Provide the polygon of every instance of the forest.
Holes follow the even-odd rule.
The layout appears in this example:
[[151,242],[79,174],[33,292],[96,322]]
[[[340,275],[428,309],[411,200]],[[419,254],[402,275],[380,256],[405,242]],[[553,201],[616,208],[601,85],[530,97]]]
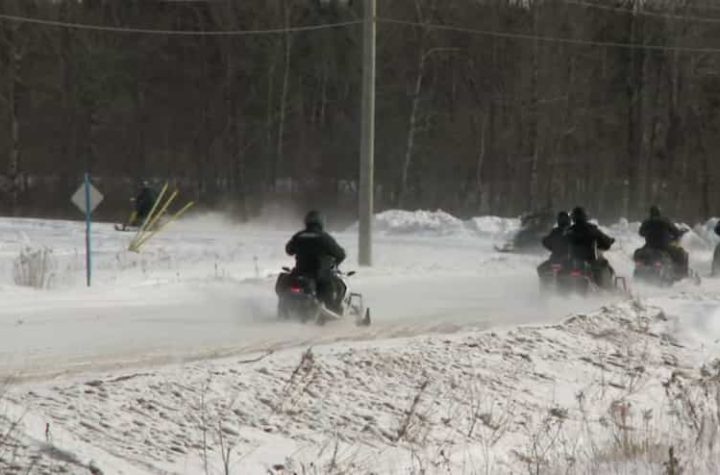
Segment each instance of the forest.
[[[359,165],[362,62],[362,0],[1,0],[0,5],[0,214],[15,216],[78,217],[69,199],[87,170],[107,199],[98,210],[99,218],[116,219],[126,213],[138,180],[171,181],[206,209],[226,209],[244,221],[273,206],[323,207],[328,213],[354,220]],[[512,216],[534,208],[567,208],[580,203],[599,219],[638,218],[655,202],[677,219],[696,220],[720,213],[720,73],[720,4],[705,0],[378,0],[375,170],[376,208],[441,209],[463,216],[490,214]]]

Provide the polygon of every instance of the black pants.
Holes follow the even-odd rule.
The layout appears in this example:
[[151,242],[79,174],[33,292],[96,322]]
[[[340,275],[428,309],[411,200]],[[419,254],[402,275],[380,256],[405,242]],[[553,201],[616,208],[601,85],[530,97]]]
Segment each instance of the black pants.
[[689,272],[689,256],[687,252],[682,247],[674,245],[670,245],[665,250],[670,256],[674,263],[677,270],[676,272],[682,277],[688,276]]
[[339,281],[339,277],[331,271],[320,271],[315,278],[317,289],[317,295],[321,302],[324,303],[327,308],[335,312],[340,313],[342,310],[342,296],[340,293],[341,285]]
[[613,288],[615,284],[614,280],[615,272],[607,259],[603,257],[599,257],[599,258],[591,262],[591,267],[595,284],[600,288],[609,289]]

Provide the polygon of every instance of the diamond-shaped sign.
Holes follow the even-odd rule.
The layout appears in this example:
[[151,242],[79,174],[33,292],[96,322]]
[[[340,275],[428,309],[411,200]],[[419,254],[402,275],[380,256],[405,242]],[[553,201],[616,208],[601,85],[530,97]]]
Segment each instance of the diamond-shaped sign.
[[92,213],[95,209],[103,200],[103,195],[91,184],[89,184],[89,210],[86,210],[86,201],[85,186],[83,183],[72,196],[71,201],[77,206],[80,211],[84,213],[88,212]]

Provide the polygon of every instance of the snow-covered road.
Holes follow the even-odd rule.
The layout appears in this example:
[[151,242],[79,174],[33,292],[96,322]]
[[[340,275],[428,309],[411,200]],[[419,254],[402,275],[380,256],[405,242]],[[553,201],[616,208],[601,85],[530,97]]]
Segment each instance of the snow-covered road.
[[[240,473],[289,473],[283,466],[316,469],[341,463],[365,473],[389,466],[407,473],[426,463],[440,464],[451,473],[514,473],[525,468],[532,449],[548,421],[567,425],[564,437],[576,441],[590,410],[601,434],[591,445],[613,450],[601,420],[621,400],[635,405],[634,419],[663,406],[664,377],[682,367],[689,387],[704,391],[705,364],[720,355],[720,281],[707,279],[698,287],[686,282],[669,289],[632,287],[633,301],[618,295],[578,299],[540,298],[534,269],[543,257],[495,253],[494,246],[518,225],[513,219],[481,218],[463,222],[441,213],[387,213],[378,220],[374,265],[352,278],[373,311],[373,326],[361,329],[347,322],[320,327],[276,320],[273,280],[280,267],[291,263],[282,251],[292,225],[234,225],[215,215],[187,220],[149,244],[139,255],[125,251],[132,235],[115,232],[109,224],[96,225],[95,282],[91,289],[84,288],[83,224],[58,221],[0,219],[0,380],[12,376],[16,382],[0,400],[0,425],[23,419],[12,458],[4,460],[0,443],[0,469],[40,459],[43,470],[91,468],[97,462],[105,474],[219,473],[217,449],[220,431],[234,444],[232,458]],[[50,289],[32,289],[14,284],[13,265],[22,248],[50,248],[54,264]],[[621,222],[608,230],[619,239],[609,258],[621,275],[631,272],[630,252],[639,244],[635,225]],[[706,274],[714,241],[700,229],[686,238],[696,269]],[[587,448],[578,444],[571,456],[590,464],[608,461],[605,453],[580,453]],[[694,457],[696,474],[713,465],[714,449]],[[336,234],[351,256],[355,255],[355,234],[350,230]],[[697,434],[673,432],[662,444],[681,444]],[[562,468],[569,454],[555,447],[547,459]],[[575,408],[577,394],[587,392],[593,406]],[[669,422],[658,418],[652,429],[663,434]],[[415,399],[422,414],[406,416]],[[480,459],[486,471],[466,468]],[[709,418],[717,412],[711,404],[704,406]],[[333,443],[341,461],[326,446]],[[648,473],[659,468],[654,459]],[[352,256],[344,269],[353,269]]]
[[[534,268],[542,257],[496,254],[492,245],[503,237],[495,224],[485,233],[451,228],[452,235],[439,234],[432,224],[420,220],[411,233],[393,234],[393,228],[377,237],[375,266],[356,275],[352,282],[372,309],[373,325],[370,329],[356,328],[348,322],[321,328],[276,320],[273,281],[278,268],[291,262],[283,253],[284,244],[292,229],[231,225],[215,215],[183,223],[148,245],[140,255],[125,251],[131,235],[114,231],[109,224],[95,226],[96,257],[95,284],[90,290],[83,287],[83,229],[81,223],[31,220],[0,220],[3,246],[0,250],[0,275],[4,303],[0,310],[0,375],[26,379],[87,370],[172,362],[344,340],[382,338],[497,326],[554,321],[571,313],[593,309],[613,298],[568,301],[539,299]],[[52,289],[40,290],[17,287],[12,283],[13,263],[23,246],[51,248],[56,264]],[[353,257],[356,237],[351,231],[337,235]],[[351,257],[345,269],[353,268]]]
[[[83,226],[75,222],[7,219],[0,221],[0,283],[4,299],[0,312],[0,376],[12,375],[22,379],[98,368],[171,362],[349,339],[369,339],[494,326],[550,322],[618,299],[606,296],[587,300],[544,300],[539,297],[534,269],[542,257],[498,254],[492,248],[513,229],[513,221],[487,217],[472,221],[472,229],[441,214],[427,216],[411,214],[382,221],[376,244],[375,267],[361,271],[352,281],[373,311],[373,327],[358,329],[348,322],[323,328],[276,321],[273,277],[281,266],[291,263],[282,251],[293,225],[235,226],[218,216],[200,217],[177,225],[137,254],[126,251],[131,234],[115,232],[109,224],[95,226],[95,284],[91,290],[83,287]],[[51,249],[56,263],[51,289],[39,290],[18,287],[13,284],[13,264],[23,247]],[[620,245],[611,258],[620,272],[629,272],[628,250],[637,244],[631,232],[620,227]],[[351,232],[338,233],[340,242],[354,255],[355,235]],[[352,256],[345,267],[352,268]]]

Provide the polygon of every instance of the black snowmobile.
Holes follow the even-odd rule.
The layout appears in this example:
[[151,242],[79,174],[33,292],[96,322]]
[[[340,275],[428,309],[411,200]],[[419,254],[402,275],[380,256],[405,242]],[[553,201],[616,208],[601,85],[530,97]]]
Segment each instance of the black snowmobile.
[[524,214],[520,219],[520,228],[514,236],[507,242],[503,245],[494,247],[499,252],[520,252],[533,253],[542,251],[542,247],[541,242],[547,231],[547,229],[552,228],[555,223],[555,216],[550,211]]
[[543,294],[551,292],[564,296],[575,295],[584,296],[602,291],[626,291],[626,285],[624,277],[616,276],[609,266],[604,266],[598,271],[594,270],[592,264],[578,259],[569,259],[562,262],[555,262],[550,265],[547,272],[540,275],[540,287]]
[[[658,286],[670,286],[686,277],[692,278],[697,283],[699,283],[699,278],[692,270],[688,270],[689,274],[685,276],[681,270],[666,251],[650,248],[645,246],[636,250],[633,257],[635,262],[634,279]],[[681,230],[683,235],[690,230],[686,228]],[[671,244],[674,245],[679,245],[679,239]]]
[[676,271],[675,265],[669,254],[661,250],[646,248],[640,248],[635,251],[634,255],[635,267],[633,277],[637,280],[656,285],[663,286],[670,286],[683,278]]
[[283,267],[283,272],[279,274],[276,282],[275,289],[278,299],[278,319],[295,319],[304,323],[311,322],[322,325],[329,321],[340,320],[352,317],[358,326],[369,326],[371,322],[369,309],[365,307],[362,295],[351,291],[347,282],[348,278],[355,275],[354,271],[343,273],[336,269],[335,273],[337,282],[335,299],[339,302],[339,312],[327,308],[320,300],[317,294],[317,286],[315,280],[309,277],[298,274],[287,267]]

